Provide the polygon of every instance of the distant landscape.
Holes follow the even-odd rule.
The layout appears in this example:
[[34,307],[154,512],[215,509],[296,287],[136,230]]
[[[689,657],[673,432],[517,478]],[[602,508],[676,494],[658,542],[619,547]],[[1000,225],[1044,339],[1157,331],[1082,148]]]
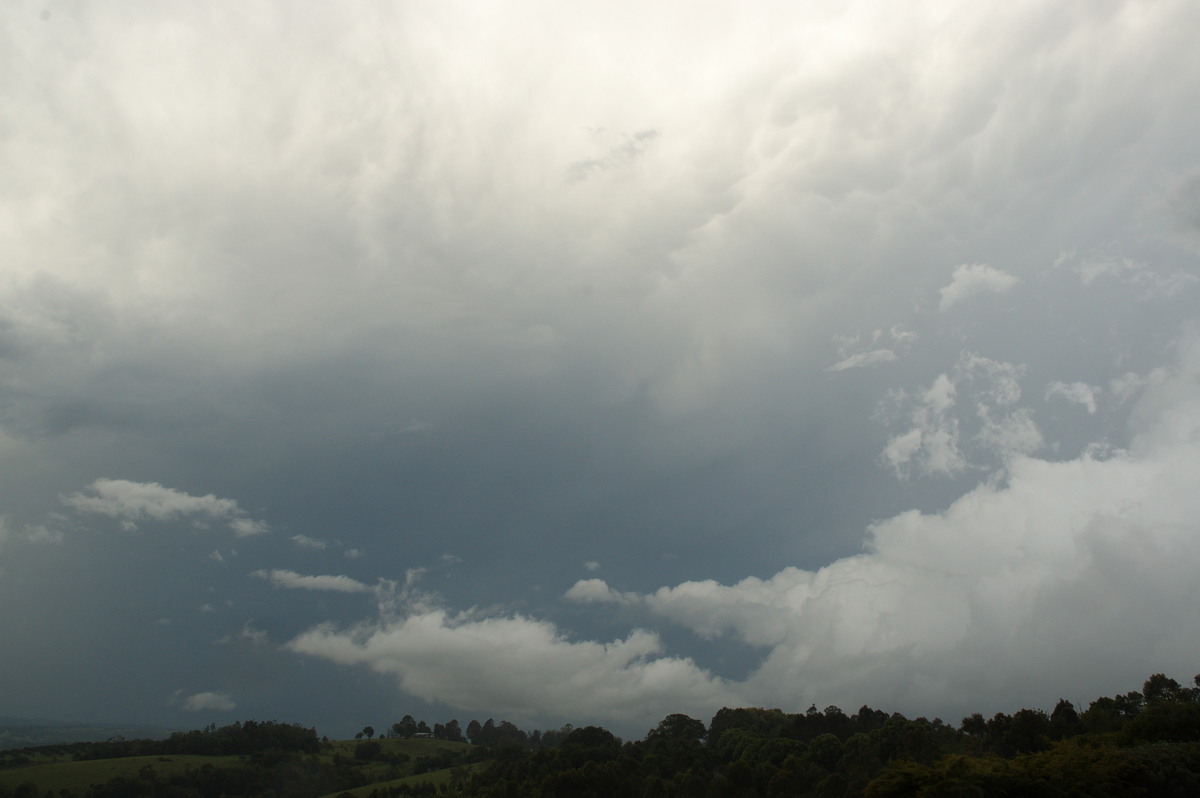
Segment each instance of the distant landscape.
[[[1165,674],[1152,674],[1137,691],[1096,699],[1082,710],[1062,699],[1051,710],[1023,709],[986,718],[977,712],[954,724],[862,706],[851,715],[834,706],[791,714],[765,708],[723,708],[707,723],[683,714],[669,714],[640,740],[624,741],[599,726],[526,731],[509,722],[448,720],[430,725],[409,715],[384,727],[365,726],[353,739],[334,741],[298,724],[253,720],[183,732],[143,729],[145,737],[127,738],[121,728],[1,719],[0,798],[209,798],[247,796],[384,798],[430,795],[493,798],[516,796],[691,796],[706,798],[745,796],[991,796],[1192,796],[1200,793],[1200,674],[1187,687]],[[78,734],[77,740],[7,747],[9,740]]]
[[164,739],[177,730],[143,725],[104,724],[8,717],[0,716],[0,750],[39,746],[65,742],[92,742],[108,740],[113,738],[136,739]]

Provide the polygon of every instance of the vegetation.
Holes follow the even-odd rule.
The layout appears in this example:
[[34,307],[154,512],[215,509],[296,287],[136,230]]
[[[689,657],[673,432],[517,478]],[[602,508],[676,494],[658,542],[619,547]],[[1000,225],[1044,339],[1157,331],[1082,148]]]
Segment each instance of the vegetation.
[[625,742],[597,726],[526,733],[509,722],[426,724],[407,715],[378,735],[370,725],[349,741],[318,740],[315,730],[286,724],[254,721],[172,735],[166,740],[84,742],[0,752],[0,798],[44,798],[302,796],[337,798],[386,798],[429,795],[488,798],[594,796],[730,798],[792,796],[1145,796],[1200,796],[1200,675],[1192,688],[1156,673],[1137,691],[1093,701],[1083,713],[1063,699],[1049,713],[1038,709],[963,718],[959,726],[862,707],[849,716],[836,706],[792,715],[777,709],[724,708],[708,724],[682,714],[668,715],[640,741]]

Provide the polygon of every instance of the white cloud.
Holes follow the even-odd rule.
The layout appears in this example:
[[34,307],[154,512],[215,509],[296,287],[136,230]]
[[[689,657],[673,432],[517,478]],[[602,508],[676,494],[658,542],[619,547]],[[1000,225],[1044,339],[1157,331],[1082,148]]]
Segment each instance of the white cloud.
[[984,264],[960,265],[954,272],[950,283],[940,289],[940,298],[939,309],[945,311],[968,298],[985,292],[1004,293],[1010,290],[1020,281],[1018,277]]
[[373,588],[348,576],[342,575],[303,575],[293,571],[280,569],[254,571],[249,575],[266,580],[278,588],[357,593],[373,592]]
[[581,603],[600,603],[631,604],[638,601],[638,596],[616,591],[609,587],[603,580],[594,578],[577,581],[563,596],[569,600]]
[[[919,337],[917,333],[906,329],[903,324],[895,324],[889,330],[876,329],[865,343],[860,336],[834,336],[841,360],[832,366],[827,367],[826,371],[834,372],[855,368],[866,368],[897,361],[900,357],[895,350],[908,351]],[[878,346],[882,342],[886,342],[890,339],[888,346]]]
[[1172,297],[1196,285],[1198,277],[1178,269],[1156,269],[1149,264],[1125,257],[1112,257],[1094,256],[1079,260],[1074,267],[1080,278],[1081,283],[1086,286],[1105,279],[1110,279],[1138,288],[1143,298]]
[[918,398],[910,415],[912,426],[907,432],[891,437],[880,457],[891,467],[898,477],[906,478],[915,470],[918,474],[950,476],[961,472],[968,464],[959,447],[959,423],[952,413],[957,392],[954,382],[947,374],[940,374]]
[[326,548],[328,544],[324,541],[301,534],[293,535],[291,539],[298,547],[316,550],[322,550]]
[[1047,401],[1054,397],[1061,397],[1069,402],[1083,406],[1089,414],[1094,414],[1097,409],[1096,395],[1099,389],[1082,382],[1074,382],[1069,384],[1061,381],[1053,381],[1048,385],[1045,395]]
[[[915,476],[954,476],[973,466],[980,468],[979,455],[1004,461],[1015,453],[1030,454],[1044,446],[1044,439],[1029,409],[1016,407],[1022,395],[1020,381],[1026,371],[1024,366],[991,359],[972,352],[962,352],[952,373],[941,373],[926,389],[914,396],[894,391],[887,402],[901,409],[900,419],[911,425],[907,430],[890,437],[879,457],[901,480]],[[964,420],[957,415],[961,392],[974,399],[975,419],[966,418],[973,428],[964,432]],[[891,421],[881,407],[877,416]]]
[[104,515],[120,520],[124,528],[136,528],[136,522],[147,519],[162,522],[188,517],[195,519],[207,518],[226,521],[235,534],[242,536],[261,534],[269,529],[265,523],[247,518],[234,500],[219,498],[212,494],[195,496],[151,482],[141,483],[128,480],[99,478],[89,485],[86,492],[76,492],[62,498],[63,503],[77,511]]
[[221,692],[201,692],[192,695],[183,700],[182,705],[183,709],[197,712],[204,711],[227,712],[236,708],[236,704],[229,693]]
[[592,560],[584,563],[584,568],[589,571],[594,571],[599,570],[601,566],[599,562]]
[[477,617],[470,614],[451,615],[441,610],[424,610],[399,618],[342,630],[326,625],[313,628],[288,643],[288,649],[346,665],[362,665],[395,678],[403,691],[463,709],[506,714],[514,718],[585,717],[632,723],[654,723],[670,712],[693,713],[701,717],[723,705],[739,705],[739,699],[724,681],[699,668],[692,660],[665,656],[660,638],[651,632],[636,629],[627,638],[608,643],[570,640],[549,623],[521,616]]
[[990,359],[973,352],[962,353],[956,366],[956,379],[960,381],[965,378],[972,382],[979,397],[1000,406],[1010,406],[1016,404],[1021,398],[1020,382],[1027,368],[1021,365]]
[[977,410],[983,425],[976,437],[979,443],[1006,462],[1015,454],[1033,454],[1045,445],[1044,437],[1033,419],[1031,411],[1022,407],[994,418],[989,406],[979,404]]
[[870,367],[898,360],[898,356],[892,351],[887,349],[879,349],[854,354],[827,368],[827,371],[839,371],[854,368]]

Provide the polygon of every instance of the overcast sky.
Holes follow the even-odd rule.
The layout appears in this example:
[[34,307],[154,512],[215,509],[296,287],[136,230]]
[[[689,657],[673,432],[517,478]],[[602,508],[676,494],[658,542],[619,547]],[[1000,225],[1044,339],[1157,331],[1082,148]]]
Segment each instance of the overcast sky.
[[980,3],[916,2],[95,3],[15,0],[0,7],[0,666],[0,715],[199,726],[249,718],[302,722],[334,737],[401,719],[508,719],[526,728],[596,723],[635,738],[673,711],[708,720],[721,705],[873,707],[948,720],[1127,691],[1156,671],[1187,681],[1200,667],[1200,138],[1200,4],[1187,0]]

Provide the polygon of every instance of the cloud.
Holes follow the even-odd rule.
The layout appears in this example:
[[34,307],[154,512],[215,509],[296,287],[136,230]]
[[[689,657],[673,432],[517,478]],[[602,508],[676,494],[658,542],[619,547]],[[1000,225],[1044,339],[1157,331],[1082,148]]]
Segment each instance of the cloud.
[[1095,414],[1097,409],[1096,394],[1100,390],[1082,382],[1075,382],[1068,384],[1061,381],[1053,381],[1048,385],[1045,395],[1047,401],[1054,397],[1061,397],[1069,402],[1083,406],[1089,414]]
[[635,595],[617,592],[610,588],[602,579],[594,579],[578,580],[563,596],[569,600],[581,603],[600,603],[629,604],[636,603],[639,598]]
[[250,575],[270,582],[272,586],[297,590],[331,590],[336,593],[371,593],[374,588],[347,576],[337,575],[309,576],[282,569],[273,569],[269,571],[264,570],[252,571]]
[[[768,650],[760,668],[737,687],[757,702],[873,704],[952,712],[990,696],[1042,707],[1064,694],[1083,697],[1105,694],[1153,670],[1184,672],[1195,663],[1190,641],[1200,629],[1192,611],[1200,595],[1191,567],[1200,555],[1200,499],[1189,477],[1200,469],[1200,336],[1192,333],[1183,347],[1181,367],[1152,387],[1140,403],[1144,427],[1127,450],[1100,460],[1089,453],[1070,461],[1054,462],[1013,455],[1004,484],[984,483],[937,513],[905,512],[872,525],[864,552],[813,571],[789,568],[764,581],[753,577],[728,586],[706,580],[665,587],[643,598],[648,609],[705,637],[729,636]],[[601,595],[599,585],[587,587],[588,594]]]
[[870,367],[898,360],[898,356],[892,351],[885,349],[879,349],[854,354],[827,368],[827,371],[839,371],[854,368]]
[[1127,257],[1107,257],[1099,254],[1074,260],[1073,267],[1085,287],[1096,283],[1111,280],[1136,288],[1143,299],[1173,297],[1193,287],[1200,279],[1193,275],[1180,269],[1156,268],[1147,263]]
[[947,374],[940,374],[916,400],[910,419],[914,426],[904,433],[890,438],[881,455],[882,460],[893,469],[898,478],[907,478],[914,470],[919,474],[950,476],[961,472],[968,464],[959,447],[959,424],[951,412],[954,406],[957,392],[954,382]]
[[[628,167],[640,157],[646,149],[659,135],[659,130],[645,129],[623,137],[621,141],[609,149],[603,156],[577,161],[567,167],[567,181],[578,182],[597,174]],[[592,134],[598,137],[607,137],[608,131],[596,130]]]
[[[1016,406],[1022,397],[1020,382],[1026,371],[1024,366],[987,358],[974,352],[962,352],[952,372],[940,374],[927,389],[914,395],[901,391],[893,393],[877,412],[877,416],[886,420],[897,416],[913,426],[890,438],[879,458],[901,480],[916,476],[955,476],[970,467],[982,468],[997,460],[1001,466],[1013,453],[1030,454],[1044,446],[1044,439],[1029,409]],[[959,415],[960,395],[965,393],[973,402],[975,417]]]
[[269,581],[276,588],[297,589],[351,593],[366,593],[373,592],[373,588],[348,576],[342,575],[303,575],[293,571],[280,569],[254,571],[249,575]]
[[154,483],[141,483],[127,480],[99,478],[89,485],[85,492],[76,492],[62,498],[63,503],[79,512],[100,514],[120,520],[125,528],[136,528],[136,522],[147,519],[162,522],[188,517],[195,519],[206,518],[225,521],[237,536],[257,535],[269,530],[265,523],[247,518],[234,500],[219,498],[212,494],[195,496]]
[[652,723],[671,712],[695,713],[700,716],[721,705],[738,705],[738,697],[723,680],[698,667],[692,660],[664,655],[662,640],[653,633],[639,629],[613,642],[571,641],[550,623],[518,615],[478,617],[470,613],[452,615],[440,609],[413,612],[405,617],[341,629],[328,625],[313,627],[287,644],[289,650],[346,665],[363,666],[395,678],[402,691],[464,710],[505,714],[517,718],[587,717],[627,723]]
[[[907,329],[901,324],[896,324],[886,331],[878,328],[869,336],[869,340],[864,344],[859,336],[834,336],[841,361],[826,368],[826,371],[833,372],[856,368],[866,368],[897,361],[900,357],[895,350],[908,351],[919,337],[917,333]],[[880,342],[891,339],[888,347],[879,347]]]
[[960,265],[954,272],[950,283],[940,289],[940,297],[939,310],[945,311],[971,297],[985,292],[1004,293],[1010,290],[1020,281],[1018,277],[984,264]]
[[269,636],[266,631],[257,628],[248,620],[236,635],[233,634],[222,637],[217,642],[223,644],[230,644],[238,642],[246,642],[252,645],[259,646],[265,645],[269,643]]
[[316,550],[322,550],[326,548],[328,544],[324,541],[306,536],[302,534],[293,535],[291,539],[298,547]]
[[202,692],[191,695],[182,701],[182,709],[197,712],[204,711],[227,712],[236,708],[236,704],[229,693],[217,692]]

